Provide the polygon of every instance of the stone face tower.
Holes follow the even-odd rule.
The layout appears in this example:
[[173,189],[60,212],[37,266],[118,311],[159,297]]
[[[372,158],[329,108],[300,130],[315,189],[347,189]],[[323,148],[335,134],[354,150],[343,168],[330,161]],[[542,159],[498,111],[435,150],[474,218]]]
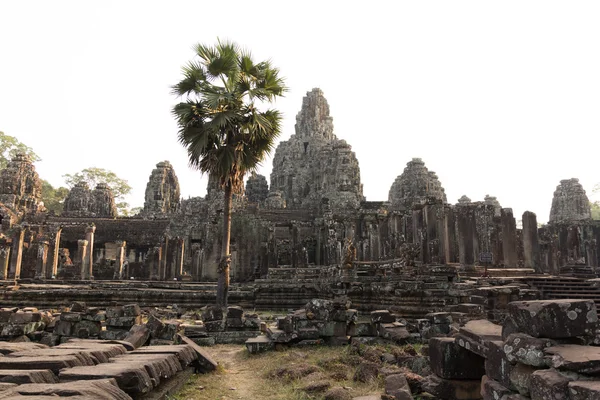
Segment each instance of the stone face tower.
[[180,194],[180,188],[178,179],[172,166],[168,161],[158,162],[151,174],[146,188],[143,214],[169,214],[174,212],[179,208]]
[[116,206],[113,193],[109,186],[105,183],[99,183],[92,192],[86,182],[79,182],[71,189],[64,202],[64,210],[62,215],[66,217],[88,217],[115,218],[117,214]]
[[403,173],[397,177],[390,189],[388,199],[392,207],[396,209],[402,208],[410,210],[413,204],[423,203],[429,198],[434,198],[445,202],[447,201],[445,192],[436,174],[426,168],[424,162],[419,158],[413,158],[406,166]]
[[8,163],[6,168],[0,172],[0,202],[18,213],[23,212],[37,212],[41,196],[41,182],[33,164],[26,154],[19,153]]
[[270,191],[279,191],[288,208],[318,208],[322,198],[329,198],[332,209],[348,208],[356,209],[364,198],[362,194],[362,185],[360,181],[360,168],[355,154],[344,140],[337,139],[333,132],[333,120],[329,113],[329,106],[320,89],[312,89],[303,100],[302,108],[296,118],[295,133],[290,139],[279,144],[274,156],[270,187]]
[[554,193],[550,214],[549,222],[570,222],[591,220],[591,210],[590,203],[585,191],[577,178],[570,178],[572,179],[561,180]]
[[266,179],[263,175],[252,173],[248,179],[246,183],[245,193],[247,198],[248,202],[253,203],[262,203],[267,198],[268,194],[268,184]]

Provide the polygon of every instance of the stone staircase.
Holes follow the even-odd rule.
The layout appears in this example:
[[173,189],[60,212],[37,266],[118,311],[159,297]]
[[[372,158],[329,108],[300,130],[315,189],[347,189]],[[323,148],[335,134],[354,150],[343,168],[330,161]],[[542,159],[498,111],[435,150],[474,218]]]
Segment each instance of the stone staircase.
[[539,290],[543,299],[586,299],[593,300],[599,308],[600,306],[600,282],[597,280],[587,280],[570,277],[533,277],[525,279],[526,283]]

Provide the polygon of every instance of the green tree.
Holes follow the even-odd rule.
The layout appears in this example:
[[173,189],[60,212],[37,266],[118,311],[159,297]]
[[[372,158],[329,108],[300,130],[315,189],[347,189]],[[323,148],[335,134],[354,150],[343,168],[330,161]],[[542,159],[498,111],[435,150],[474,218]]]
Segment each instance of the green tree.
[[130,193],[132,188],[127,181],[119,177],[113,172],[102,168],[90,167],[76,173],[62,175],[70,189],[71,188],[81,182],[86,182],[91,189],[95,188],[98,183],[106,183],[111,189],[113,193],[119,215],[124,215],[128,213],[129,204],[124,201],[124,197]]
[[255,169],[273,148],[281,128],[281,113],[273,109],[260,110],[259,106],[273,101],[287,90],[277,68],[273,67],[270,61],[254,62],[250,53],[231,42],[218,40],[215,46],[199,44],[194,47],[196,57],[182,68],[183,79],[173,87],[173,93],[178,96],[186,96],[185,101],[174,106],[173,112],[179,127],[178,140],[187,150],[190,167],[219,178],[224,194],[223,231],[216,300],[217,306],[226,307],[229,287],[231,220],[231,196],[241,188],[244,176]]
[[16,138],[12,136],[8,135],[1,131],[0,132],[0,169],[4,169],[9,161],[18,153],[24,153],[29,156],[33,163],[41,160],[39,156],[34,152],[32,148],[22,143]]
[[60,215],[62,213],[64,205],[64,201],[69,192],[69,189],[64,187],[54,188],[47,180],[42,180],[42,199],[46,208],[50,211],[53,211],[56,215]]

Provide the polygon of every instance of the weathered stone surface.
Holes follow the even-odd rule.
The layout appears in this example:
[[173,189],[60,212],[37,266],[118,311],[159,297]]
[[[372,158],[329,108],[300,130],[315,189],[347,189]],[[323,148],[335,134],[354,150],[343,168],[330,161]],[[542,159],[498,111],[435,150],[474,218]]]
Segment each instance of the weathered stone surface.
[[248,202],[253,203],[261,203],[265,201],[268,195],[269,191],[268,184],[265,176],[252,172],[248,179],[246,183],[245,194]]
[[413,158],[406,166],[403,173],[396,178],[389,191],[388,200],[393,208],[401,208],[411,210],[414,204],[423,204],[429,199],[433,198],[445,203],[447,201],[445,192],[436,174],[432,171],[428,171],[423,161],[419,158]]
[[203,373],[214,371],[218,366],[217,362],[212,359],[209,354],[200,347],[194,342],[190,339],[185,336],[180,336],[183,343],[189,346],[196,352],[197,356],[197,369]]
[[591,346],[571,345],[568,344],[549,347],[545,349],[545,353],[551,356],[550,363],[552,367],[576,372],[589,375],[600,375],[600,347]]
[[554,193],[550,214],[549,222],[570,222],[591,220],[591,212],[590,203],[585,191],[577,178],[561,180]]
[[144,208],[141,214],[146,217],[153,216],[161,216],[173,213],[177,211],[179,207],[180,197],[180,188],[178,179],[172,166],[169,161],[163,161],[156,164],[156,168],[152,172],[146,187],[145,195]]
[[489,342],[502,340],[502,327],[487,320],[474,320],[469,322],[459,329],[459,333],[456,337],[456,343],[470,351],[471,351],[485,358],[487,357]]
[[49,370],[0,370],[0,382],[5,383],[25,384],[26,383],[54,383],[58,382],[57,377]]
[[83,365],[80,359],[74,355],[68,355],[66,356],[46,356],[24,357],[0,357],[0,369],[17,369],[32,370],[47,369],[53,371],[56,375],[61,369],[79,366]]
[[86,182],[79,182],[70,190],[64,202],[64,209],[62,215],[69,217],[93,217],[114,218],[117,216],[117,212],[113,193],[109,186],[105,183],[99,183],[92,192]]
[[529,396],[530,392],[531,380],[532,373],[539,369],[533,366],[524,364],[518,363],[511,369],[510,374],[510,382],[511,384],[509,388],[513,388],[517,390],[520,394]]
[[600,400],[600,381],[575,381],[568,384],[569,398],[571,400]]
[[530,395],[532,400],[539,400],[558,399],[556,400],[568,399],[568,389],[569,379],[554,370],[538,370],[532,374],[530,382]]
[[375,310],[370,313],[371,319],[371,323],[375,324],[380,323],[392,323],[396,321],[396,318],[387,310]]
[[50,384],[46,383],[36,383],[20,385],[2,392],[2,397],[9,399],[18,398],[41,399],[65,397],[71,399],[118,400],[131,400],[131,397],[120,389],[114,379],[99,379],[97,380],[88,380],[82,381]]
[[495,380],[491,379],[484,375],[481,381],[481,395],[484,400],[497,400],[501,398],[506,395],[510,395],[512,392],[501,384]]
[[107,363],[94,366],[84,366],[62,369],[59,373],[59,379],[63,382],[68,382],[84,380],[90,380],[106,378],[114,378],[120,389],[129,394],[136,395],[147,393],[153,388],[153,383],[145,367],[142,363],[120,363]]
[[509,361],[503,349],[504,345],[503,341],[489,341],[487,357],[485,360],[485,374],[489,378],[499,382],[504,386],[510,389],[515,389],[510,382],[510,375],[511,371],[514,367]]
[[484,362],[484,358],[456,344],[454,338],[433,338],[429,340],[429,354],[431,362],[431,369],[440,377],[446,379],[480,379],[485,373]]
[[0,202],[16,213],[39,212],[39,208],[41,197],[41,181],[30,158],[25,153],[18,153],[8,163],[6,167],[0,173]]
[[166,345],[162,346],[156,346],[142,347],[131,353],[156,354],[176,354],[183,368],[185,368],[197,359],[198,355],[190,346],[186,345]]
[[555,340],[547,339],[535,338],[523,333],[515,333],[508,336],[503,347],[505,353],[508,360],[512,363],[520,363],[532,366],[541,367],[546,367],[547,363],[544,352],[545,349],[557,344]]
[[576,336],[591,335],[598,321],[598,316],[594,302],[590,300],[564,299],[566,300],[547,300],[519,301],[510,303],[508,307],[509,316],[515,324],[518,331],[534,337],[559,338],[567,338]]
[[245,342],[247,349],[251,354],[255,354],[269,350],[273,347],[273,342],[266,336],[261,335],[254,338],[249,339]]
[[128,334],[123,340],[131,343],[135,349],[142,346],[149,340],[150,336],[150,331],[146,325],[135,325],[130,329]]
[[396,399],[412,399],[412,397],[408,383],[404,375],[400,374],[396,374],[385,377],[385,393],[392,396]]
[[433,374],[428,376],[427,376],[423,382],[423,391],[431,394],[441,399],[450,400],[476,400],[481,399],[480,389],[481,389],[481,380],[446,380]]
[[362,194],[362,187],[358,162],[354,153],[345,141],[337,139],[333,132],[333,122],[327,101],[320,89],[313,89],[304,97],[302,107],[296,118],[296,132],[289,140],[280,142],[275,152],[270,180],[270,193],[280,192],[283,200],[287,203],[287,207],[319,207],[322,198],[328,198],[333,209],[357,209],[364,198]]

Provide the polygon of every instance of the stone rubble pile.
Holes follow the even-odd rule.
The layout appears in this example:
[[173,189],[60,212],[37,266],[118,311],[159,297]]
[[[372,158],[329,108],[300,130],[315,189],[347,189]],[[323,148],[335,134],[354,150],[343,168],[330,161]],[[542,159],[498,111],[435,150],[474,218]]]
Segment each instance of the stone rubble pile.
[[507,318],[502,327],[485,320],[468,321],[453,337],[433,338],[429,340],[429,354],[433,375],[428,376],[423,383],[423,390],[441,399],[526,400],[569,400],[600,399],[600,347],[589,346],[597,341],[596,334],[598,322],[597,310],[593,300],[549,300],[519,301],[508,303]]
[[50,313],[37,311],[37,308],[29,307],[21,309],[14,307],[9,308],[0,308],[0,340],[21,341],[38,340],[44,335],[47,328],[51,329],[54,319]]

